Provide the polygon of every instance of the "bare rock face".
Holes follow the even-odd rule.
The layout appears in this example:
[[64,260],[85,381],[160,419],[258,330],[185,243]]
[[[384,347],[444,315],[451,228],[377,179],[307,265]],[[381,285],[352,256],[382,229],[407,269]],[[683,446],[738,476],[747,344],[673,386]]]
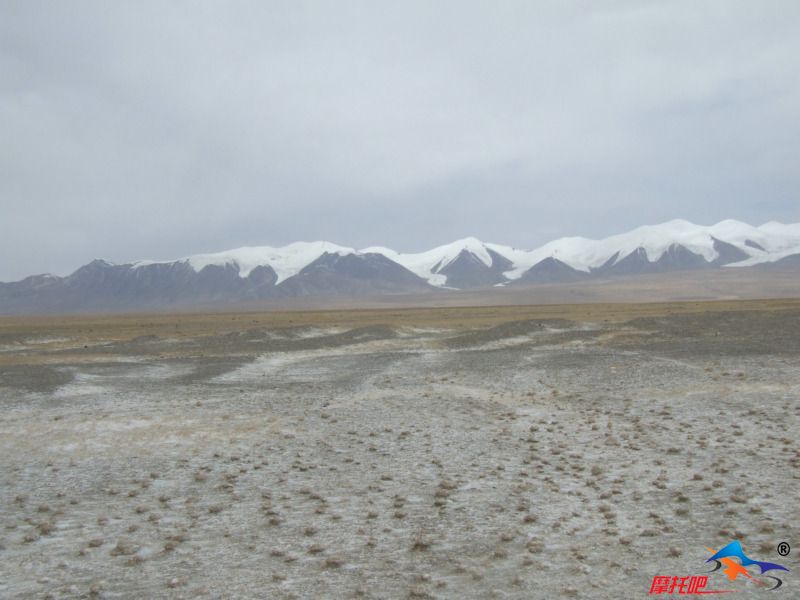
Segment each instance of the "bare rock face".
[[429,290],[428,284],[403,267],[383,256],[376,253],[339,255],[326,252],[316,260],[301,270],[298,274],[279,285],[277,291],[280,295],[293,296],[318,295],[362,295],[376,293],[393,293]]
[[559,260],[552,257],[548,257],[535,265],[523,274],[518,283],[524,284],[547,283],[555,283],[569,281],[576,281],[588,276],[588,274],[577,270],[564,263]]
[[616,254],[600,268],[593,270],[593,274],[605,276],[632,275],[637,274],[705,268],[711,266],[701,255],[693,253],[681,245],[672,245],[658,260],[650,261],[644,248],[638,248],[633,252],[620,259]]
[[511,261],[489,248],[487,251],[492,260],[491,265],[487,265],[473,253],[463,249],[454,260],[439,270],[438,273],[447,277],[447,286],[459,289],[479,288],[507,282],[504,272],[514,267]]
[[238,268],[231,265],[222,266],[210,265],[198,271],[193,270],[187,263],[162,263],[136,267],[132,265],[115,265],[96,259],[67,277],[29,278],[15,284],[0,284],[0,313],[31,312],[59,312],[105,310],[147,309],[180,306],[189,307],[196,304],[221,303],[249,298],[263,298],[273,295],[277,276],[270,267],[258,267],[245,278],[240,277]]

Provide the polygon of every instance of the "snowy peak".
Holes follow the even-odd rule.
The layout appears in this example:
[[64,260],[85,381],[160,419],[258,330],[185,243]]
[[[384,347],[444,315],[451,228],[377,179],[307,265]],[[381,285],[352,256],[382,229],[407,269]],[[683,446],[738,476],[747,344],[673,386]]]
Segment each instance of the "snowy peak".
[[233,266],[238,268],[239,276],[243,278],[248,277],[253,270],[259,267],[270,267],[277,275],[277,284],[297,274],[326,253],[344,255],[357,253],[354,249],[322,241],[314,242],[297,242],[281,247],[260,246],[256,247],[244,247],[222,252],[194,255],[173,261],[139,261],[133,265],[137,268],[154,264],[185,263],[191,266],[194,271],[198,272],[209,266]]
[[697,225],[685,220],[673,220],[662,224],[639,227],[628,232],[596,240],[579,237],[560,238],[529,252],[517,252],[513,268],[505,275],[512,280],[520,279],[527,271],[546,259],[552,258],[575,270],[586,274],[623,272],[637,264],[636,271],[659,270],[668,267],[674,269],[724,265],[741,266],[770,262],[800,251],[800,227],[793,225],[771,224],[759,228],[734,220],[726,220],[710,226]]
[[486,269],[490,270],[497,264],[498,257],[508,260],[496,249],[505,247],[486,244],[474,237],[468,237],[419,253],[400,253],[384,247],[372,247],[361,250],[362,253],[378,253],[401,265],[432,285],[440,287],[457,287],[448,275],[448,271],[457,270],[461,272],[468,270],[467,264],[472,263],[472,270],[481,271]]
[[586,271],[600,268],[616,255],[612,264],[619,263],[632,254],[643,251],[649,262],[656,262],[674,246],[680,246],[695,254],[701,255],[709,263],[716,257],[711,237],[702,228],[684,220],[674,220],[663,224],[639,227],[626,233],[615,235],[599,240],[591,240],[583,238],[574,238],[555,241],[556,257],[577,269]]

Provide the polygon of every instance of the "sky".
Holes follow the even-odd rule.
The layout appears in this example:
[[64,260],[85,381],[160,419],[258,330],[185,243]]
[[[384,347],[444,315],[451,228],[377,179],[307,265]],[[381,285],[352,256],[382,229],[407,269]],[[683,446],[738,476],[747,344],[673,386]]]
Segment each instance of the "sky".
[[141,259],[168,259],[248,245],[282,245],[295,241],[325,240],[356,248],[379,245],[406,252],[420,251],[467,236],[528,249],[562,236],[601,237],[679,217],[706,225],[730,217],[751,223],[800,221],[800,5],[797,1],[532,1],[405,1],[55,2],[1,0],[0,19],[0,282],[45,272],[64,275],[97,257],[120,263]]

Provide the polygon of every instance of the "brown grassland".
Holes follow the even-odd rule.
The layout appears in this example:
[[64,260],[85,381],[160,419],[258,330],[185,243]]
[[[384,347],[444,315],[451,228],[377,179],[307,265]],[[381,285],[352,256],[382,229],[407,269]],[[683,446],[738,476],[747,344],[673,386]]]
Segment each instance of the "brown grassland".
[[[382,325],[393,327],[445,328],[455,330],[485,328],[511,321],[561,319],[576,322],[620,322],[636,318],[738,311],[780,312],[800,309],[800,299],[781,298],[775,299],[721,300],[620,303],[541,304],[537,305],[359,308],[289,310],[281,309],[239,312],[227,311],[89,315],[61,315],[0,317],[0,343],[10,343],[30,337],[43,338],[34,351],[0,354],[0,365],[41,360],[48,350],[61,350],[88,345],[123,342],[151,336],[187,339],[228,335],[258,328],[337,327],[355,328]],[[92,353],[80,352],[81,360],[90,359]],[[98,348],[101,354],[106,354],[105,348]]]

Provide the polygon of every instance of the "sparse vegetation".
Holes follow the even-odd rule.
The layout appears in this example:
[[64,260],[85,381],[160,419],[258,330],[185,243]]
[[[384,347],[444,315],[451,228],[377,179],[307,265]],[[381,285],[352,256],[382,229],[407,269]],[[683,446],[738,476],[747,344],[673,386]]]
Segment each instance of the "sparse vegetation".
[[[783,355],[765,357],[760,331],[771,321],[773,340],[793,314],[784,305],[733,317],[686,305],[671,316],[649,307],[569,307],[559,309],[583,322],[549,321],[543,327],[512,324],[486,333],[516,309],[435,310],[299,315],[298,320],[361,319],[385,326],[383,339],[326,347],[326,338],[282,337],[265,357],[267,316],[255,315],[258,342],[246,342],[239,323],[214,316],[185,316],[197,328],[146,356],[127,354],[122,332],[166,326],[161,317],[121,319],[92,334],[108,343],[82,350],[78,362],[64,345],[23,356],[0,356],[0,375],[9,361],[24,361],[31,374],[54,365],[98,383],[96,389],[80,380],[61,389],[56,403],[41,402],[49,393],[14,388],[7,397],[24,399],[0,423],[8,450],[2,457],[6,502],[0,505],[1,578],[33,597],[124,595],[211,597],[248,582],[234,582],[222,592],[212,576],[260,560],[264,595],[275,597],[373,594],[376,584],[385,597],[489,597],[494,591],[515,597],[532,589],[553,598],[563,594],[566,572],[580,597],[589,579],[617,576],[632,557],[649,556],[657,544],[664,560],[687,561],[687,530],[713,545],[737,538],[756,555],[774,552],[774,539],[792,531],[792,510],[784,501],[800,459],[787,426],[799,413],[786,389],[800,381],[792,341],[780,342]],[[25,581],[7,569],[7,557],[31,565]],[[543,323],[558,308],[517,309]],[[411,333],[396,332],[418,316],[424,321]],[[721,341],[737,341],[737,354],[725,354]],[[620,593],[640,594],[621,583]],[[715,402],[724,394],[725,411]]]

